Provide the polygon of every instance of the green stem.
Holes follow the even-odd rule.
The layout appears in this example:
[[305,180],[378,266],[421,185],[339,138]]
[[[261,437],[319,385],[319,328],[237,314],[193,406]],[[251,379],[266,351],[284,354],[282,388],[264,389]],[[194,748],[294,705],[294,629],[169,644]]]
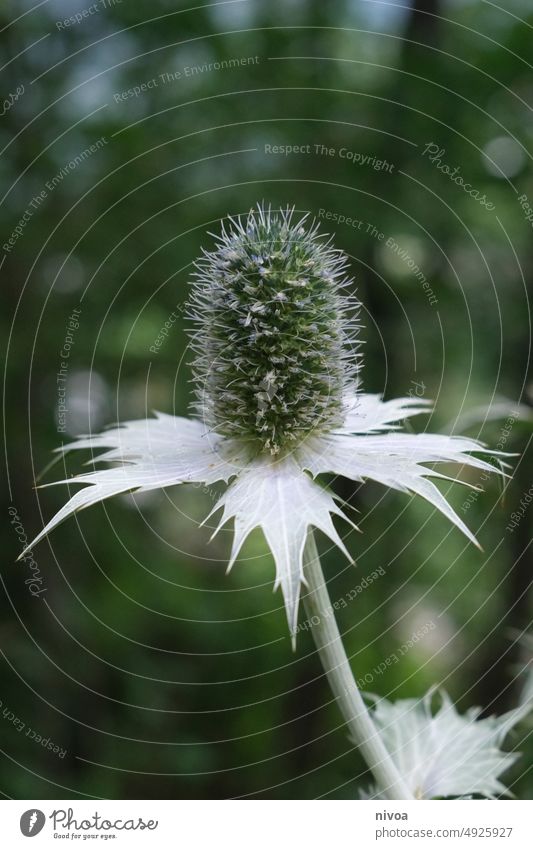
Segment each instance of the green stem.
[[349,730],[352,740],[358,745],[380,788],[389,799],[402,800],[414,798],[387,750],[377,730],[355,682],[333,613],[313,534],[310,530],[304,552],[304,573],[308,586],[308,591],[302,598],[320,658],[332,690]]

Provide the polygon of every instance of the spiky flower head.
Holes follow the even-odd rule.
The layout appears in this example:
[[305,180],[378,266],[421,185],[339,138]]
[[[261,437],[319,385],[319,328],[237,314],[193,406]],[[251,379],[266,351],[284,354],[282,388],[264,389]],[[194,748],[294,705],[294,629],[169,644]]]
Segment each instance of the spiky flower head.
[[243,220],[229,218],[229,228],[223,226],[215,247],[196,262],[190,314],[196,325],[192,346],[196,354],[193,366],[197,383],[197,410],[208,427],[221,435],[247,441],[259,451],[277,454],[293,449],[310,433],[321,433],[343,424],[345,400],[353,388],[356,369],[354,300],[348,293],[347,258],[319,233],[318,224],[294,219],[293,210],[274,212],[259,205]]
[[365,394],[356,386],[355,321],[356,301],[347,293],[346,258],[305,218],[295,222],[292,211],[274,212],[259,205],[245,220],[229,218],[213,250],[198,260],[189,313],[196,324],[192,340],[199,418],[190,419],[159,413],[153,418],[129,422],[62,447],[60,451],[107,448],[95,461],[113,463],[112,467],[83,473],[57,483],[82,486],[48,523],[22,555],[73,512],[127,491],[147,491],[176,484],[225,482],[228,486],[212,512],[222,511],[219,528],[233,518],[235,531],[228,567],[233,565],[250,533],[260,527],[277,565],[275,585],[282,588],[291,634],[296,634],[300,590],[304,579],[303,552],[311,528],[318,529],[349,557],[331,517],[345,515],[333,496],[314,479],[323,474],[340,475],[358,482],[371,479],[398,491],[418,494],[439,510],[475,543],[475,538],[432,480],[446,477],[433,467],[440,462],[453,463],[489,472],[495,471],[487,450],[476,440],[437,434],[399,432],[405,419],[429,411],[427,401],[411,397],[382,401],[380,396]]

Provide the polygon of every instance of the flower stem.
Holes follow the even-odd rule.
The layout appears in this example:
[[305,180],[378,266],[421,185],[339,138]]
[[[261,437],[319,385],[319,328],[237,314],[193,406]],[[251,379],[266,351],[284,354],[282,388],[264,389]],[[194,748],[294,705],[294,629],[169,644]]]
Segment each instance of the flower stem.
[[390,756],[377,730],[355,682],[333,613],[312,531],[309,531],[304,553],[304,573],[308,586],[308,591],[303,597],[305,611],[312,625],[311,629],[320,658],[338,705],[349,729],[352,740],[358,745],[380,788],[389,799],[402,800],[414,798]]

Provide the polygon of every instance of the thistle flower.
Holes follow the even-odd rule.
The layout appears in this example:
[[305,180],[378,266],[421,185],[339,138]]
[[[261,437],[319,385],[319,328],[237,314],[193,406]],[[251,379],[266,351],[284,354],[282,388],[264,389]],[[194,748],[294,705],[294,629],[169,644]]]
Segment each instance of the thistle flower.
[[[468,797],[475,794],[490,798],[509,793],[499,778],[519,757],[518,753],[505,752],[500,748],[510,731],[531,712],[533,701],[531,695],[518,707],[499,717],[491,716],[480,719],[481,708],[471,708],[463,715],[459,714],[446,692],[440,692],[440,706],[435,710],[431,709],[435,690],[430,690],[423,699],[406,699],[392,703],[384,699],[376,699],[372,716],[390,755],[416,799],[430,799],[440,797]],[[384,798],[380,789],[364,795],[368,798]]]
[[126,491],[144,491],[184,483],[226,482],[229,486],[210,515],[223,510],[216,532],[230,519],[234,518],[234,539],[229,562],[230,569],[252,529],[262,529],[276,564],[275,588],[281,586],[291,633],[295,634],[303,572],[303,551],[309,529],[318,528],[350,559],[331,517],[346,517],[334,496],[315,479],[326,472],[360,482],[370,478],[392,489],[422,496],[459,528],[472,542],[476,540],[430,478],[450,479],[427,464],[447,462],[495,472],[494,466],[481,456],[488,453],[480,443],[468,438],[398,432],[404,419],[429,411],[428,402],[408,397],[384,402],[378,395],[362,394],[358,381],[356,302],[349,294],[346,257],[305,217],[297,221],[290,210],[278,213],[259,206],[243,220],[229,218],[211,251],[197,261],[191,300],[193,366],[196,383],[195,417],[190,419],[158,413],[153,418],[125,423],[97,435],[84,436],[59,451],[108,449],[94,460],[115,463],[113,468],[84,473],[58,483],[84,485],[50,521],[29,547],[33,546],[73,512]]

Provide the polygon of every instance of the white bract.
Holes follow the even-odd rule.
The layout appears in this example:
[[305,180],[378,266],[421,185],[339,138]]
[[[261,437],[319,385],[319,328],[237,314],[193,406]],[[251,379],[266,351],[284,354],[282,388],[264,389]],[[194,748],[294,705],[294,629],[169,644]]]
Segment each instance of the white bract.
[[349,557],[331,518],[345,515],[332,495],[316,480],[323,472],[344,476],[354,481],[375,480],[389,488],[424,497],[475,543],[474,537],[430,478],[450,479],[426,464],[451,463],[487,471],[500,471],[480,455],[490,453],[478,442],[469,438],[399,432],[403,420],[429,411],[428,402],[408,397],[383,402],[378,395],[363,394],[358,387],[354,298],[347,295],[346,258],[303,220],[293,223],[291,212],[275,213],[259,208],[243,222],[231,220],[228,232],[224,228],[213,253],[205,253],[197,265],[190,315],[196,324],[191,346],[197,355],[193,364],[197,387],[196,418],[190,419],[157,413],[155,418],[125,423],[98,435],[82,437],[62,450],[108,448],[95,459],[114,463],[114,468],[84,473],[58,483],[86,485],[74,495],[33,541],[33,546],[63,520],[80,509],[121,493],[147,490],[184,483],[226,482],[229,486],[213,511],[223,510],[219,528],[232,518],[236,527],[230,567],[248,536],[256,527],[262,529],[276,563],[276,587],[281,585],[291,633],[295,633],[303,574],[302,557],[308,529],[318,528]]
[[[517,708],[499,717],[493,716],[480,719],[481,708],[472,708],[460,715],[446,693],[440,693],[441,702],[436,711],[431,710],[434,691],[430,691],[422,700],[408,699],[391,703],[384,699],[376,699],[372,716],[391,757],[415,798],[426,799],[441,797],[462,797],[477,795],[492,798],[509,792],[498,778],[519,758],[519,754],[502,751],[501,746],[511,730],[530,713],[533,702],[531,698]],[[369,793],[368,798],[384,798],[380,790]]]

